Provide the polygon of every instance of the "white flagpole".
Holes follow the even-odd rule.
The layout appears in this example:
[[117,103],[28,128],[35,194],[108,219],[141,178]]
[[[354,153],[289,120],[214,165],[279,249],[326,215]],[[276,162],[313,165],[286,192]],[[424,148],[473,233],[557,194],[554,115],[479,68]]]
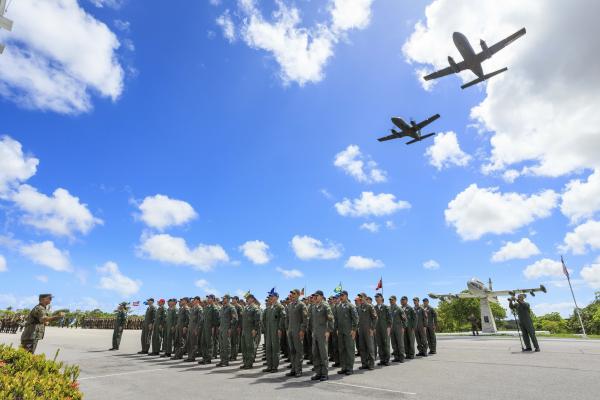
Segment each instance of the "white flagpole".
[[570,280],[570,276],[567,269],[562,256],[561,257],[561,261],[566,272],[565,274],[567,278],[570,289],[575,306],[575,311],[577,314],[580,324],[582,331],[582,337],[587,338],[586,332],[583,324],[580,311],[575,298],[573,289]]

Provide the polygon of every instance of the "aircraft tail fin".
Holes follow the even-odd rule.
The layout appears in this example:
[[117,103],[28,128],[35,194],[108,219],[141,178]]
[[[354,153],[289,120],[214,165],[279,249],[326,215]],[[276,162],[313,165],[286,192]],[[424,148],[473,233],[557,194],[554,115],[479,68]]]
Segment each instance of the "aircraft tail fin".
[[479,78],[476,79],[461,86],[461,89],[464,89],[479,83],[487,80],[492,77],[504,72],[508,70],[508,68],[506,67],[501,69],[485,75],[483,77]]

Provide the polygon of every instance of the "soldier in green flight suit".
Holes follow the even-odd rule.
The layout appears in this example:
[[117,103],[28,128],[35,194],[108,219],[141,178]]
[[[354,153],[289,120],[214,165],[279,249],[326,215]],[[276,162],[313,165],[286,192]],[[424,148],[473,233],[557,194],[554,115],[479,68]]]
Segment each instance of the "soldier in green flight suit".
[[267,368],[262,371],[272,373],[277,372],[279,364],[280,348],[280,339],[285,333],[285,308],[279,301],[279,296],[277,292],[272,291],[269,294],[267,306],[263,313],[262,319],[263,323],[262,324],[265,334],[266,350],[265,348]]
[[436,334],[438,321],[437,317],[437,313],[435,309],[429,305],[429,299],[425,298],[423,300],[423,309],[425,310],[427,317],[425,329],[426,331],[426,336],[429,349],[429,354],[436,354]]
[[39,304],[34,307],[30,312],[26,320],[21,337],[21,347],[32,354],[35,353],[38,341],[44,339],[45,329],[45,325],[49,322],[63,318],[65,314],[62,312],[54,316],[49,316],[49,306],[52,300],[52,294],[39,294]]
[[406,322],[407,317],[402,307],[398,306],[396,296],[394,295],[389,298],[390,304],[390,312],[392,316],[391,342],[392,344],[394,359],[391,361],[403,363],[405,358],[404,339],[404,325]]
[[241,347],[241,339],[242,329],[243,323],[242,316],[244,309],[240,304],[238,296],[233,296],[231,300],[232,305],[236,308],[236,311],[238,315],[238,319],[235,328],[233,329],[231,341],[231,354],[230,361],[234,361],[236,360]]
[[313,306],[311,311],[312,331],[312,340],[313,360],[315,375],[310,379],[324,381],[328,380],[328,365],[329,361],[328,348],[329,337],[334,329],[334,317],[330,306],[325,300],[322,290],[317,290],[313,295]]
[[141,344],[142,350],[137,354],[147,354],[149,353],[152,335],[153,325],[155,320],[156,314],[156,308],[154,305],[154,298],[149,298],[146,302],[147,306],[148,306],[145,314],[142,327],[141,338]]
[[405,354],[407,359],[415,359],[415,335],[416,317],[414,309],[408,305],[408,300],[407,296],[402,296],[401,301],[401,306],[406,316],[406,320],[404,324],[404,344]]
[[340,293],[340,299],[335,308],[335,324],[334,328],[337,335],[337,340],[339,351],[339,358],[341,369],[338,374],[352,375],[353,371],[355,356],[355,339],[358,326],[358,314],[356,308],[348,299],[348,292],[344,290]]
[[389,307],[384,304],[383,294],[379,293],[375,295],[376,304],[375,309],[378,317],[375,332],[375,341],[380,361],[379,361],[378,365],[383,366],[390,366],[390,337],[392,322],[392,316]]
[[260,310],[255,297],[251,294],[249,294],[246,299],[247,303],[242,312],[242,364],[239,369],[252,369],[256,354],[256,342],[255,338],[259,335],[260,327],[260,321],[261,317]]
[[118,308],[115,313],[115,318],[113,332],[112,342],[112,346],[109,350],[113,351],[114,350],[118,350],[120,345],[122,334],[127,321],[127,304],[128,303],[124,302],[119,304]]
[[[216,358],[219,357],[220,353],[220,339],[219,330],[217,329],[216,328],[214,336],[213,334],[212,354],[212,358]],[[222,307],[222,305],[221,301],[217,298],[215,298],[214,305],[217,311],[217,314],[220,315],[220,311]],[[218,322],[219,321],[219,317],[217,317]]]
[[237,312],[234,306],[230,305],[230,296],[226,294],[223,296],[221,309],[219,313],[219,338],[220,362],[215,366],[220,367],[224,367],[229,365],[229,361],[231,348],[231,336],[233,333],[233,328],[235,328],[237,323]]
[[215,304],[215,296],[211,294],[206,297],[206,306],[204,307],[201,340],[201,346],[202,360],[197,363],[202,364],[209,364],[212,362],[213,350],[213,338],[217,333],[217,329],[219,325],[219,312]]
[[152,352],[150,355],[156,356],[160,354],[162,343],[164,339],[165,326],[166,320],[166,316],[165,299],[159,299],[158,303],[158,307],[156,311],[155,321],[153,325],[152,342]]
[[531,343],[532,341],[536,352],[540,351],[533,324],[530,312],[530,305],[525,300],[526,294],[519,294],[517,299],[511,298],[508,299],[510,308],[518,315],[519,324],[525,345],[525,349],[522,351],[532,351]]
[[288,307],[286,311],[286,323],[288,330],[288,342],[290,354],[291,370],[286,376],[295,377],[302,377],[302,366],[304,351],[304,337],[306,333],[308,321],[308,313],[307,306],[303,302],[299,301],[300,289],[293,289],[290,293]]
[[173,298],[168,300],[168,308],[166,312],[165,325],[165,337],[163,341],[163,348],[164,354],[160,357],[170,357],[173,350],[173,346],[175,335],[176,326],[177,320],[177,310],[176,308],[177,300]]
[[184,354],[187,349],[186,338],[187,340],[187,333],[189,321],[189,306],[190,298],[184,297],[179,302],[180,306],[178,312],[176,326],[176,337],[174,353],[173,357],[170,359],[182,359]]
[[203,311],[201,305],[200,307],[201,299],[198,295],[192,299],[192,306],[190,310],[186,342],[187,342],[187,358],[183,361],[188,362],[195,362],[198,348],[198,337],[202,322],[202,317]]
[[426,357],[428,344],[427,345],[426,326],[427,320],[428,318],[425,310],[420,306],[418,297],[413,298],[414,308],[416,318],[415,329],[415,335],[417,343],[418,356]]
[[377,315],[375,310],[372,305],[367,302],[367,296],[365,293],[361,293],[358,297],[358,301],[359,305],[357,309],[359,318],[359,350],[361,361],[361,367],[358,369],[363,369],[374,370],[374,336],[377,319]]

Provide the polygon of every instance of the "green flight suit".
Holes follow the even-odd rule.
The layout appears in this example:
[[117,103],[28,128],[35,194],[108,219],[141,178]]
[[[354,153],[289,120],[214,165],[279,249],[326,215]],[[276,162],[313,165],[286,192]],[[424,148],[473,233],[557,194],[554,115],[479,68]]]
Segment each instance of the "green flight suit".
[[265,333],[267,369],[272,370],[277,370],[279,365],[280,345],[280,337],[285,334],[285,307],[278,302],[268,306],[263,313],[263,328]]
[[177,321],[177,308],[169,308],[166,313],[165,330],[165,338],[163,341],[163,350],[166,356],[170,356],[173,351],[173,347],[176,327]]
[[377,321],[377,315],[373,306],[363,301],[358,308],[359,324],[359,350],[361,361],[361,368],[374,369],[374,341],[373,332],[375,329]]
[[428,306],[424,308],[427,316],[427,320],[425,325],[427,342],[431,354],[436,354],[436,343],[437,345],[436,336],[436,332],[438,320],[437,317],[437,313],[435,308]]
[[319,376],[324,377],[328,376],[328,336],[334,331],[334,317],[330,305],[325,301],[313,305],[311,312],[312,338],[313,363],[316,375]]
[[304,350],[304,346],[303,341],[300,337],[300,331],[306,333],[308,321],[308,310],[306,305],[300,301],[289,302],[286,314],[286,321],[288,328],[288,342],[290,353],[291,373],[296,374],[301,374]]
[[228,304],[222,306],[219,312],[219,339],[220,361],[220,365],[225,366],[229,365],[229,361],[231,348],[231,336],[237,323],[237,312],[234,306]]
[[404,325],[405,330],[404,333],[404,339],[405,341],[404,346],[405,350],[406,358],[411,359],[415,358],[415,335],[416,317],[415,310],[407,304],[406,306],[401,306],[407,318]]
[[201,351],[203,359],[203,363],[211,363],[213,356],[213,339],[216,335],[219,324],[219,314],[218,310],[214,304],[210,304],[204,307],[202,330],[201,339]]
[[147,307],[144,318],[142,327],[141,338],[142,353],[148,353],[150,349],[152,334],[153,325],[155,320],[156,314],[156,308],[153,304]]
[[48,311],[45,306],[38,303],[30,312],[26,320],[21,337],[21,347],[34,355],[38,341],[44,339],[45,329],[45,324],[42,319],[48,316]]
[[394,361],[398,361],[403,362],[405,358],[404,337],[404,326],[406,322],[407,317],[404,311],[401,307],[396,304],[390,306],[390,310],[392,317],[391,342],[392,344],[394,359]]
[[164,339],[164,335],[166,320],[166,309],[164,305],[159,305],[156,311],[156,315],[155,320],[153,325],[152,342],[152,353],[157,356],[161,350],[162,342]]
[[120,345],[121,340],[123,331],[126,324],[127,319],[127,315],[126,311],[122,310],[117,310],[116,312],[113,331],[112,344],[112,349],[118,350]]
[[186,340],[187,348],[187,360],[192,361],[196,359],[198,348],[198,339],[199,331],[201,327],[202,319],[202,315],[203,311],[201,305],[195,305],[190,309],[188,327]]
[[357,332],[359,317],[355,306],[351,302],[347,301],[345,302],[341,302],[335,306],[335,330],[337,334],[337,339],[339,351],[339,359],[341,370],[345,372],[352,372],[354,367],[355,355],[355,343],[352,335],[352,331]]
[[[220,334],[218,328],[213,336],[212,355],[212,357],[215,358],[219,357],[220,353]],[[215,304],[215,306],[219,315],[220,315],[221,305],[217,304]],[[219,321],[219,317],[217,317],[218,319]]]
[[179,308],[179,309],[176,327],[176,339],[173,359],[182,359],[184,354],[187,349],[187,342],[186,344],[189,320],[190,308],[186,305]]
[[415,337],[417,342],[417,346],[418,354],[422,356],[427,356],[427,346],[428,348],[425,326],[427,321],[427,317],[426,312],[421,306],[417,307],[415,305],[414,309],[416,317],[415,332]]
[[255,337],[259,336],[260,328],[260,310],[258,305],[252,304],[245,307],[242,312],[242,365],[246,367],[252,367],[255,360],[256,352],[256,344]]
[[241,340],[243,321],[242,316],[244,309],[239,303],[234,305],[235,308],[238,315],[238,320],[236,326],[232,332],[231,343],[231,354],[230,361],[235,361],[237,358],[237,356],[241,350],[242,345]]
[[518,302],[509,304],[510,308],[516,312],[518,316],[518,320],[526,350],[532,350],[531,343],[532,342],[535,349],[539,351],[539,345],[537,340],[535,331],[530,312],[530,304],[524,301],[520,303]]
[[390,336],[387,329],[391,329],[392,321],[391,313],[388,305],[383,304],[374,306],[378,317],[375,330],[375,342],[381,365],[382,364],[387,364],[390,360]]

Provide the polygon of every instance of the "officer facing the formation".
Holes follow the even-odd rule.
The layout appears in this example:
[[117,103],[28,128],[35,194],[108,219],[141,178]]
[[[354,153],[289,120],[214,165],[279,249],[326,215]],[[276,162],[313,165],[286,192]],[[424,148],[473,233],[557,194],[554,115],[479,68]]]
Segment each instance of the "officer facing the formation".
[[378,317],[376,327],[376,346],[378,350],[380,361],[377,365],[386,366],[390,366],[390,334],[392,323],[392,318],[390,310],[388,306],[384,304],[383,296],[380,292],[375,295],[376,304],[375,308]]
[[390,304],[390,311],[392,319],[391,336],[391,340],[394,357],[392,361],[403,363],[405,358],[404,339],[404,328],[407,318],[403,308],[397,305],[397,299],[394,295],[389,298]]
[[145,315],[142,327],[141,338],[141,344],[142,350],[137,354],[148,354],[150,348],[152,333],[153,326],[156,314],[156,308],[154,305],[154,298],[149,298],[146,302],[148,306]]
[[156,313],[155,320],[153,325],[152,340],[152,351],[151,355],[155,356],[159,355],[161,350],[162,342],[164,340],[165,332],[166,317],[165,300],[163,299],[159,299],[158,304],[158,308],[156,309]]
[[374,351],[374,334],[377,321],[377,315],[375,310],[372,305],[367,302],[367,295],[364,293],[359,294],[357,303],[359,304],[357,311],[358,311],[359,321],[359,350],[361,361],[361,365],[358,369],[363,369],[374,370],[374,365],[375,354]]
[[259,333],[260,327],[260,311],[255,298],[252,294],[248,294],[247,299],[247,304],[245,308],[243,308],[242,315],[242,364],[239,369],[252,369],[256,354],[256,343],[255,339]]
[[338,339],[339,357],[341,370],[337,374],[353,375],[353,371],[355,356],[355,343],[356,331],[358,327],[358,314],[355,307],[348,299],[348,292],[344,290],[340,295],[340,300],[335,309],[335,329]]
[[435,309],[429,305],[429,299],[425,298],[423,300],[423,308],[427,316],[426,326],[425,324],[427,342],[430,350],[428,354],[436,354],[436,333],[438,321],[437,318],[437,313]]
[[417,355],[425,357],[427,356],[427,347],[428,347],[426,334],[425,329],[427,318],[426,311],[420,306],[418,297],[413,298],[415,315],[416,316],[415,329],[415,335],[417,343],[417,347],[418,351]]
[[229,362],[231,347],[230,339],[234,329],[237,324],[237,312],[234,306],[229,303],[231,297],[227,294],[223,296],[222,302],[222,306],[219,312],[219,338],[220,362],[215,366],[220,367],[228,366]]
[[280,341],[285,331],[285,311],[284,307],[279,301],[279,295],[275,292],[270,292],[266,309],[263,313],[263,329],[265,333],[266,349],[265,348],[267,368],[262,371],[272,373],[277,372],[279,364],[280,345]]
[[324,381],[328,380],[328,345],[329,337],[334,328],[334,317],[330,305],[325,301],[323,292],[320,289],[313,294],[314,302],[310,315],[312,330],[312,340],[313,360],[315,375],[310,379]]
[[120,345],[121,340],[123,331],[127,321],[127,308],[128,304],[125,302],[119,304],[117,311],[116,309],[114,324],[112,342],[112,347],[108,350],[118,350]]
[[52,300],[52,294],[39,294],[39,304],[34,307],[30,312],[27,318],[21,337],[21,346],[27,351],[33,354],[36,349],[38,341],[44,338],[45,329],[46,323],[63,318],[65,314],[62,312],[54,316],[49,316],[49,306]]
[[290,293],[289,297],[290,301],[286,313],[286,319],[288,330],[288,341],[290,352],[291,371],[285,376],[302,377],[303,350],[304,351],[303,343],[307,328],[308,322],[308,312],[306,304],[298,300],[300,293],[300,289],[293,289]]
[[408,305],[408,300],[407,296],[402,296],[401,301],[401,306],[406,316],[406,320],[404,326],[404,337],[405,343],[404,343],[406,358],[409,359],[415,359],[415,333],[416,319],[415,310]]
[[517,313],[520,327],[525,345],[525,349],[522,351],[532,351],[531,343],[532,341],[536,352],[540,351],[530,313],[530,304],[525,301],[526,294],[519,294],[517,299],[511,298],[508,299],[510,309]]
[[163,342],[163,348],[164,354],[160,357],[170,357],[173,350],[173,346],[174,342],[176,325],[177,321],[177,310],[176,308],[177,300],[173,298],[168,300],[168,308],[166,312],[165,325],[165,331],[164,329],[165,336]]

